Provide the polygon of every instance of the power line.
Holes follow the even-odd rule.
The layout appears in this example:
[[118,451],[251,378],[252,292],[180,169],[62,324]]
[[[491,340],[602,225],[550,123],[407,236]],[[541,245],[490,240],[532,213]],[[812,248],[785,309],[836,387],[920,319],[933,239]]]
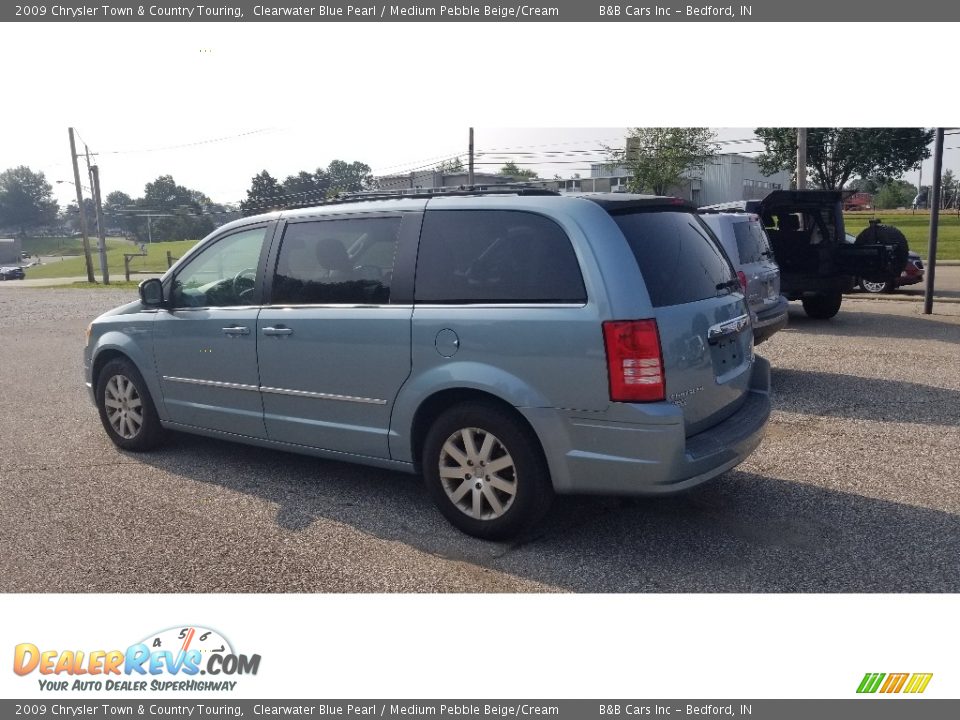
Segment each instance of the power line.
[[208,139],[187,143],[157,147],[125,150],[111,150],[91,154],[107,155],[117,155],[154,152],[168,150],[192,147],[228,141],[240,138],[274,131],[276,128],[264,128],[245,132],[234,135]]

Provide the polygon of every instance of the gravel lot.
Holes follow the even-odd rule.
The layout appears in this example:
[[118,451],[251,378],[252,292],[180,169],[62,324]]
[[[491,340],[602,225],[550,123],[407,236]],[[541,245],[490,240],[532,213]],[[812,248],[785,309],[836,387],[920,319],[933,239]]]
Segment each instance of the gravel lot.
[[463,536],[445,523],[428,501],[416,477],[179,435],[163,450],[142,455],[120,453],[108,442],[82,384],[80,354],[86,322],[98,313],[133,297],[132,292],[5,288],[0,288],[0,592],[218,592],[353,591],[960,592],[960,304],[939,304],[933,317],[921,316],[919,303],[850,298],[832,322],[809,321],[794,302],[789,327],[758,349],[774,364],[775,412],[763,445],[745,464],[704,488],[669,499],[560,498],[538,536],[512,544],[487,543]]

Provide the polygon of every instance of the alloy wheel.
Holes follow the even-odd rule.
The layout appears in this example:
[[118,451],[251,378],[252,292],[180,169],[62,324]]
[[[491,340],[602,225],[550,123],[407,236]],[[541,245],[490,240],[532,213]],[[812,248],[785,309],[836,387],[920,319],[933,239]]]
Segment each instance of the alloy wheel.
[[129,439],[136,437],[143,425],[142,400],[136,387],[130,379],[122,375],[114,375],[107,381],[104,392],[104,404],[106,408],[107,417],[113,430],[122,438]]
[[864,280],[862,280],[862,286],[865,291],[872,293],[880,293],[884,291],[886,287],[887,283],[884,281],[875,282]]
[[464,514],[478,520],[492,520],[500,517],[509,510],[516,497],[518,479],[514,460],[505,445],[493,434],[481,428],[467,427],[459,430],[450,435],[442,446],[439,461],[439,475],[445,492],[450,501]]

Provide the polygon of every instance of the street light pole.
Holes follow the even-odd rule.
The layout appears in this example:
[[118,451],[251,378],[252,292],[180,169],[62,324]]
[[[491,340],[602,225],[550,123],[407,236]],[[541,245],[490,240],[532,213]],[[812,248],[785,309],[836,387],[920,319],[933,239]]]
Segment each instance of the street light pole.
[[102,278],[104,285],[109,284],[109,275],[106,250],[106,238],[104,221],[102,209],[99,175],[99,170],[97,165],[93,165],[90,169],[91,177],[93,182],[92,191],[94,198],[98,227],[99,245],[99,256]]

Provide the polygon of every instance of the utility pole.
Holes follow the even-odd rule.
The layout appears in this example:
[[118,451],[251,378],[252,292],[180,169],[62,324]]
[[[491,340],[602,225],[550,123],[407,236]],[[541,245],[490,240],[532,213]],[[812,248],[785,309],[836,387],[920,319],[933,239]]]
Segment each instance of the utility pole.
[[468,181],[468,185],[473,186],[474,184],[474,127],[469,127],[469,162]]
[[90,170],[92,181],[92,192],[94,200],[98,227],[99,247],[99,257],[101,270],[102,280],[105,285],[109,284],[109,274],[107,261],[105,237],[105,226],[103,217],[99,176],[99,170],[97,165],[93,165]]
[[939,212],[941,185],[942,162],[944,138],[944,128],[937,128],[935,136],[934,159],[934,176],[931,190],[932,198],[930,221],[926,283],[924,302],[924,314],[931,314],[932,312],[935,277],[938,233]]
[[807,181],[807,128],[798,128],[797,133],[797,168],[796,172],[797,178],[797,189],[802,190],[806,189]]
[[919,168],[919,173],[917,191],[917,202],[912,203],[913,214],[915,214],[917,207],[922,196],[922,181],[923,161],[921,160]]
[[69,129],[69,137],[71,152],[71,157],[80,218],[80,223],[88,282],[95,283],[94,273],[85,215],[84,211],[82,189],[79,172],[74,134],[74,130],[71,126]]

